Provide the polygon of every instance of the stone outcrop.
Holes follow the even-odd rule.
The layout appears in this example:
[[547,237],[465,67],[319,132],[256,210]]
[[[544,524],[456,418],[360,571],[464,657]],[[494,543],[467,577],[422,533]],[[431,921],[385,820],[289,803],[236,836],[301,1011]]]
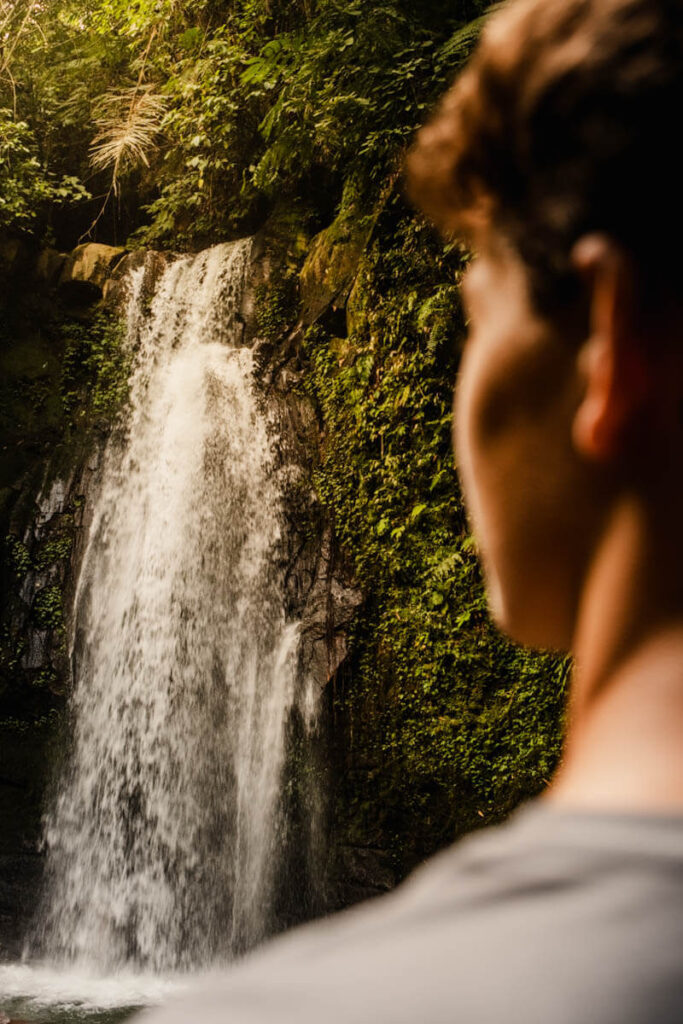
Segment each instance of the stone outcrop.
[[86,243],[76,247],[68,256],[64,263],[58,282],[59,288],[69,296],[93,301],[102,297],[104,286],[116,265],[125,254],[125,248],[93,243]]
[[303,324],[307,326],[316,322],[327,310],[344,311],[357,274],[360,261],[371,239],[376,222],[385,205],[393,185],[393,180],[384,188],[371,209],[361,203],[360,198],[354,194],[354,184],[352,180],[346,186],[339,213],[332,224],[312,239],[300,276],[301,314]]
[[301,617],[302,647],[302,659],[305,672],[318,681],[321,689],[331,680],[348,654],[348,635],[355,614],[362,602],[362,593],[356,584],[352,574],[336,544],[331,529],[328,524],[319,543],[315,565],[309,567],[304,560],[292,568],[291,574],[310,582]]
[[367,243],[372,227],[364,220],[356,221],[345,217],[320,233],[314,238],[301,274],[302,320],[307,325],[314,323],[331,306],[338,309],[344,306],[354,279],[359,261]]
[[47,246],[36,252],[25,243],[15,239],[0,241],[0,279],[5,280],[12,277],[29,278],[44,290],[58,289],[60,296],[70,303],[87,306],[102,299],[106,287],[118,265],[126,255],[126,248],[98,243],[83,243],[70,252],[61,252]]
[[301,286],[302,320],[306,326],[317,321],[329,307],[338,310],[344,307],[357,272],[358,265],[370,237],[376,218],[372,216],[357,216],[352,209],[341,214],[332,224],[313,239],[300,276]]
[[[362,601],[362,596],[338,547],[312,485],[312,477],[319,458],[320,428],[316,413],[309,399],[302,394],[300,386],[303,371],[295,342],[298,334],[297,329],[274,342],[257,343],[258,374],[266,401],[278,432],[281,457],[289,469],[285,487],[284,503],[289,521],[286,579],[289,613],[301,622],[301,669],[314,680],[319,691],[324,689],[348,654],[348,632],[355,613]],[[254,249],[251,279],[242,303],[246,339],[257,337],[255,291],[278,272],[268,248],[257,244]]]
[[150,300],[159,279],[170,258],[167,254],[154,251],[136,250],[126,254],[119,260],[115,262],[111,273],[104,282],[102,293],[105,306],[110,309],[120,311],[124,307],[127,296],[127,279],[131,273],[144,267],[144,279],[142,283],[143,298]]
[[121,308],[126,296],[126,279],[130,272],[145,265],[144,291],[150,296],[171,255],[138,249],[128,253],[125,248],[96,243],[84,243],[67,254],[48,247],[29,257],[20,243],[12,241],[0,244],[0,275],[5,276],[19,269],[46,291],[55,290],[68,307],[87,307],[103,301],[106,307],[113,310]]

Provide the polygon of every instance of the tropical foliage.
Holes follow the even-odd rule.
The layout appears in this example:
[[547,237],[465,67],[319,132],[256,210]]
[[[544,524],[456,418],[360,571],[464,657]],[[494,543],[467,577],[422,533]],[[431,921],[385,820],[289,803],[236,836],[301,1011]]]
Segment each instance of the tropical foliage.
[[[399,872],[455,833],[500,817],[522,798],[542,789],[559,755],[566,665],[511,647],[492,628],[458,489],[450,443],[450,402],[463,326],[457,283],[467,254],[443,243],[404,205],[397,182],[402,152],[434,100],[464,62],[489,5],[483,0],[145,0],[0,0],[0,233],[71,247],[80,239],[191,249],[284,222],[285,271],[259,292],[259,326],[276,343],[299,320],[298,273],[310,235],[327,226],[353,199],[352,217],[367,218],[368,235],[347,308],[310,326],[302,343],[303,389],[319,411],[322,429],[321,459],[314,482],[327,515],[367,597],[355,627],[353,655],[336,680],[331,710],[345,758],[338,797],[347,835],[366,841],[377,824],[394,845]],[[125,373],[115,332],[99,320],[86,329],[80,319],[58,330],[62,362],[53,433],[70,429],[83,410],[102,425],[125,395]],[[21,397],[27,424],[48,415],[51,396]],[[52,592],[40,613],[46,621],[58,606]]]
[[87,191],[77,177],[68,175],[58,178],[48,172],[41,163],[38,153],[38,145],[29,125],[25,121],[17,120],[9,109],[0,107],[0,228],[11,228],[15,230],[32,231],[51,205],[61,205],[78,201],[88,197]]
[[[35,174],[80,179],[81,190],[66,198],[84,199],[86,189],[96,196],[86,208],[96,221],[93,229],[83,216],[75,220],[88,233],[111,232],[111,218],[95,217],[104,202],[131,203],[136,212],[129,226],[123,214],[120,227],[137,226],[139,241],[198,242],[216,233],[233,233],[258,220],[272,198],[304,187],[339,196],[343,177],[352,167],[378,178],[387,173],[429,105],[465,57],[485,4],[480,0],[462,0],[458,5],[432,0],[417,7],[406,0],[354,0],[346,5],[333,0],[232,0],[139,0],[131,4],[113,0],[4,0],[0,7],[0,34],[5,40],[0,75],[0,96],[12,121],[34,141]],[[15,169],[18,183],[27,172]]]

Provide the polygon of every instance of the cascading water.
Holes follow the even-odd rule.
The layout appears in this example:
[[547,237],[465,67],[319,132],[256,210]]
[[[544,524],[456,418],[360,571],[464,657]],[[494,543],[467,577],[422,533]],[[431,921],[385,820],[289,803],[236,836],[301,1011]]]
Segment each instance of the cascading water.
[[126,428],[111,438],[104,459],[77,586],[73,619],[73,750],[47,825],[48,865],[39,947],[48,958],[89,963],[103,970],[132,964],[158,971],[199,966],[246,949],[267,934],[284,829],[282,795],[288,720],[302,685],[298,675],[298,627],[285,616],[281,544],[284,518],[273,439],[253,386],[253,352],[239,345],[239,305],[250,257],[250,243],[243,240],[172,262],[162,274],[148,312],[143,297],[143,267],[131,274],[127,325],[134,364]]

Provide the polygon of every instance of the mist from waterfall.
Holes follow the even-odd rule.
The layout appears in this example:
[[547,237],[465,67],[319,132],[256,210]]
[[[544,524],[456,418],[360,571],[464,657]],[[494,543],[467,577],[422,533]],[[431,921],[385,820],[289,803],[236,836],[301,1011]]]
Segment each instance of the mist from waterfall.
[[253,385],[253,351],[241,345],[240,303],[250,259],[251,242],[241,241],[175,260],[166,267],[149,303],[143,266],[129,278],[128,341],[134,360],[126,425],[113,434],[105,451],[77,585],[73,617],[72,749],[46,826],[47,876],[38,943],[43,956],[112,970],[130,964],[157,971],[202,966],[249,948],[271,931],[273,900],[286,827],[283,808],[288,721],[300,695],[298,625],[285,616],[282,546],[284,519],[274,433]]

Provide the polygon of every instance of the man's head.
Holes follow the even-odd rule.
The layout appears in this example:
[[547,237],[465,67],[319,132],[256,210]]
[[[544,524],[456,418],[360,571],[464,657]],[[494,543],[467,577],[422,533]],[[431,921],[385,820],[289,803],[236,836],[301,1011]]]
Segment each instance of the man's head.
[[409,188],[416,201],[446,232],[467,235],[477,256],[467,273],[463,291],[472,330],[461,372],[456,405],[456,449],[466,494],[485,563],[494,613],[503,627],[526,643],[570,647],[581,595],[597,545],[616,503],[630,492],[655,510],[681,496],[674,461],[682,436],[681,348],[677,332],[681,312],[678,247],[683,233],[683,167],[674,127],[683,104],[683,2],[671,0],[516,0],[492,17],[472,61],[417,139],[408,160]]

